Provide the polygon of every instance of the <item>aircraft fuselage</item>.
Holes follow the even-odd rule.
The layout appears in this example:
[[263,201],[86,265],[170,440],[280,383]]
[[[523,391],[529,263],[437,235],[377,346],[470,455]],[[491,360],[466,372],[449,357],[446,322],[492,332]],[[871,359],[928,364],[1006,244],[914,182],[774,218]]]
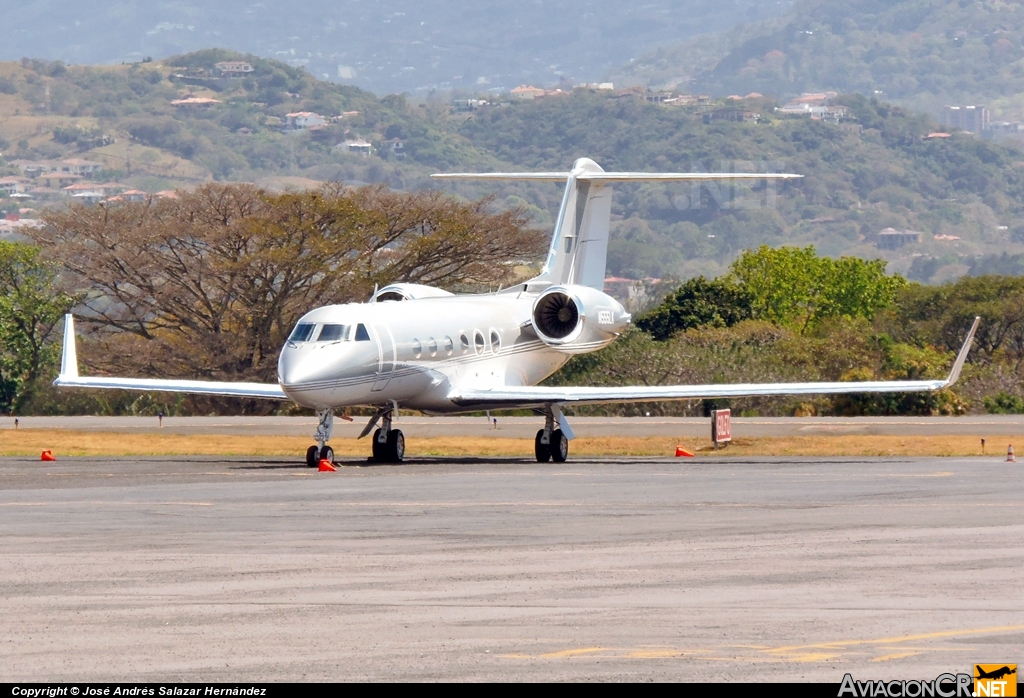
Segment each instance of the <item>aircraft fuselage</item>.
[[[562,366],[571,354],[548,346],[536,336],[531,324],[531,311],[537,293],[507,293],[451,296],[404,301],[391,301],[325,306],[311,311],[299,320],[298,326],[313,325],[304,341],[287,340],[279,359],[279,383],[289,398],[301,405],[319,410],[359,405],[396,403],[408,408],[434,413],[456,412],[461,409],[447,398],[452,385],[471,384],[477,388],[535,385]],[[320,339],[329,325],[326,335],[337,339]],[[601,346],[615,338],[611,335]]]

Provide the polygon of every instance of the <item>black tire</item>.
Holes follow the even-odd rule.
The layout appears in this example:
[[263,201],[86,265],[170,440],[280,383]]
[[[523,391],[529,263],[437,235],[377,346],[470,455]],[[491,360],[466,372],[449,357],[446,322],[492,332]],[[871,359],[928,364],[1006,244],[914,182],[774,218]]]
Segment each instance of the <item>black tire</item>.
[[544,430],[542,429],[537,432],[535,440],[535,454],[537,462],[547,463],[551,458],[551,453],[549,445],[542,443],[542,438],[544,434]]
[[334,452],[332,447],[325,445],[320,451],[319,456],[320,460],[326,460],[333,464],[334,462]]
[[379,442],[379,437],[381,433],[381,429],[378,428],[374,431],[372,439],[372,457],[375,462],[385,462],[386,443],[383,444]]
[[306,456],[306,462],[307,466],[313,468],[318,466],[318,462],[320,450],[318,446],[312,445],[307,449]]
[[404,436],[400,430],[394,429],[389,432],[387,442],[387,453],[389,462],[399,463],[403,461],[405,450],[405,441]]
[[551,442],[549,446],[551,454],[552,460],[559,463],[567,461],[568,452],[568,439],[560,429],[557,429],[551,433]]

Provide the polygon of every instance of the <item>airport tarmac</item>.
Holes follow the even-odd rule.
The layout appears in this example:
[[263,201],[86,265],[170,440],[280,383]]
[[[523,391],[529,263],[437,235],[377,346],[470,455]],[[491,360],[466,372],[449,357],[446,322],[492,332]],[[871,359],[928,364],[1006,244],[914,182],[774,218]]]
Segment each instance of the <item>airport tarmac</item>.
[[[733,435],[737,437],[775,437],[833,435],[965,435],[980,436],[1024,433],[1024,415],[967,415],[960,417],[752,417],[732,419]],[[19,417],[19,428],[59,428],[72,430],[144,433],[309,436],[315,432],[318,421],[313,417],[263,417],[241,416],[209,417],[164,417],[162,429],[156,417],[40,417]],[[394,424],[410,437],[493,436],[532,439],[543,423],[540,417],[510,417],[497,414],[498,429],[485,416],[434,417],[401,415]],[[618,436],[652,436],[701,437],[710,435],[710,418],[645,417],[571,417],[571,423],[576,435],[583,437]],[[356,438],[369,418],[360,416],[348,421],[335,419],[334,438]],[[0,418],[0,429],[14,429],[14,418]]]
[[932,678],[944,671],[967,671],[974,662],[1020,662],[1024,657],[1024,542],[1022,466],[998,458],[677,460],[636,458],[580,460],[558,465],[511,459],[417,459],[400,466],[368,466],[357,460],[333,473],[319,473],[282,459],[180,458],[68,458],[48,464],[24,458],[0,458],[0,607],[5,629],[0,644],[0,681],[643,680],[840,681],[845,671],[860,679]]

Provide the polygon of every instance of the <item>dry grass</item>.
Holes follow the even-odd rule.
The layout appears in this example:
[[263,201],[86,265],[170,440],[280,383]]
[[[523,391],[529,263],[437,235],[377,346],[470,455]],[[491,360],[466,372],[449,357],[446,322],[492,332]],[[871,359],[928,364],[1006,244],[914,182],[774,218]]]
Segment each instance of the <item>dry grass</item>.
[[[719,452],[714,452],[708,439],[659,437],[606,437],[578,438],[572,443],[571,452],[574,456],[673,456],[677,444],[701,457],[760,456],[966,456],[981,455],[979,436],[891,436],[825,435],[775,438],[740,438]],[[268,456],[301,456],[311,442],[309,438],[280,436],[136,434],[45,429],[0,430],[0,455],[37,456],[43,449],[50,449],[58,456],[174,456],[197,455]],[[532,457],[533,440],[512,438],[450,437],[414,438],[407,440],[408,455],[457,456],[511,456]],[[369,454],[369,440],[335,439],[330,443],[339,457],[362,457]],[[986,436],[989,455],[1002,455],[1005,444],[1016,443],[1024,445],[1024,436]]]

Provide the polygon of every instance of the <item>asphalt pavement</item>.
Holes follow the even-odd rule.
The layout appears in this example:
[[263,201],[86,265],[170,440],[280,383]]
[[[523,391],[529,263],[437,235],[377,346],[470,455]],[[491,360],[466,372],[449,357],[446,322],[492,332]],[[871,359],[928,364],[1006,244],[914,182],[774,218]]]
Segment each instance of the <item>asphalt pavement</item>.
[[52,463],[0,457],[0,608],[4,630],[0,645],[0,681],[629,680],[810,680],[932,678],[944,671],[967,671],[974,662],[1014,662],[1024,658],[1024,525],[1021,520],[1023,466],[997,458],[676,460],[625,458],[546,464],[514,459],[417,459],[400,466],[369,466],[358,460],[334,473],[317,473],[286,459],[178,458],[65,458]]

